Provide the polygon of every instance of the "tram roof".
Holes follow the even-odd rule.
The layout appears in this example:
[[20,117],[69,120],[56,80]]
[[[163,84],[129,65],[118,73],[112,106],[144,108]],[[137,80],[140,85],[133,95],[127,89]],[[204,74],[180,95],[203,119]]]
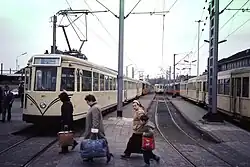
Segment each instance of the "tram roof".
[[[36,57],[53,57],[53,56],[57,57],[61,57],[62,62],[68,62],[66,61],[77,63],[75,64],[79,64],[93,68],[94,67],[102,71],[113,74],[113,75],[117,75],[118,73],[117,71],[110,68],[93,63],[89,61],[72,56],[68,55],[58,54],[39,54],[32,56],[32,58],[28,61],[31,62],[32,62],[33,58]],[[124,80],[125,79],[133,81],[137,81],[139,80],[135,79],[124,76]]]

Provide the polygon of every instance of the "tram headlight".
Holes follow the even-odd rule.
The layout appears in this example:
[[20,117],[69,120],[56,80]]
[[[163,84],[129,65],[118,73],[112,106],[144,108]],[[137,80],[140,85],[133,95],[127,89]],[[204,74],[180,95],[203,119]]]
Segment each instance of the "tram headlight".
[[43,109],[47,107],[45,106],[47,106],[45,102],[41,102],[40,105],[40,107]]

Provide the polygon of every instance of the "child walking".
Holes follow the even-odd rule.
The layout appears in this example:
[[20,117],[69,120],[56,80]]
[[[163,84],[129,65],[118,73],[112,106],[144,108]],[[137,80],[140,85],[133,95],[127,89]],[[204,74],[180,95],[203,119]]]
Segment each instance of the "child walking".
[[146,115],[142,115],[140,118],[141,125],[142,125],[139,131],[143,133],[143,139],[146,138],[151,139],[151,143],[148,144],[152,145],[147,148],[142,148],[143,152],[143,156],[145,164],[145,166],[150,166],[150,159],[154,159],[158,164],[160,160],[160,157],[154,154],[153,151],[154,147],[154,143],[153,138],[154,140],[154,135],[153,131],[155,128],[154,124],[153,123],[149,121],[149,117]]

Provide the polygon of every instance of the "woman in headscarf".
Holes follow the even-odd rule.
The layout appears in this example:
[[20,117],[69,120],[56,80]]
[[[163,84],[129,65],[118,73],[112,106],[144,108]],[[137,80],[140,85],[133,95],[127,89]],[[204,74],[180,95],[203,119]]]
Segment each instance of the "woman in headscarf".
[[140,121],[140,117],[145,114],[144,108],[138,100],[134,100],[132,105],[133,105],[134,114],[133,119],[133,133],[129,140],[128,144],[127,142],[127,147],[123,155],[120,156],[123,158],[129,158],[132,152],[133,153],[142,153],[141,144],[142,146],[142,132],[139,131],[139,130],[141,127],[142,126]]
[[[62,130],[73,130],[73,106],[67,93],[66,92],[62,92],[59,96],[59,97],[63,104],[62,103],[61,110],[61,122]],[[68,153],[68,146],[64,146],[63,145],[62,150],[60,153]],[[74,140],[72,147],[72,151],[75,148],[78,143]]]

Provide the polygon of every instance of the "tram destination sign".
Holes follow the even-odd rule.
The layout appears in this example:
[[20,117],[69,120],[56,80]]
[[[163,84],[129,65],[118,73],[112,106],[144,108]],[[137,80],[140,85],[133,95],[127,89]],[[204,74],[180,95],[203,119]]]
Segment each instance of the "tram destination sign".
[[36,66],[60,66],[61,64],[61,57],[34,57],[33,60],[33,65]]

